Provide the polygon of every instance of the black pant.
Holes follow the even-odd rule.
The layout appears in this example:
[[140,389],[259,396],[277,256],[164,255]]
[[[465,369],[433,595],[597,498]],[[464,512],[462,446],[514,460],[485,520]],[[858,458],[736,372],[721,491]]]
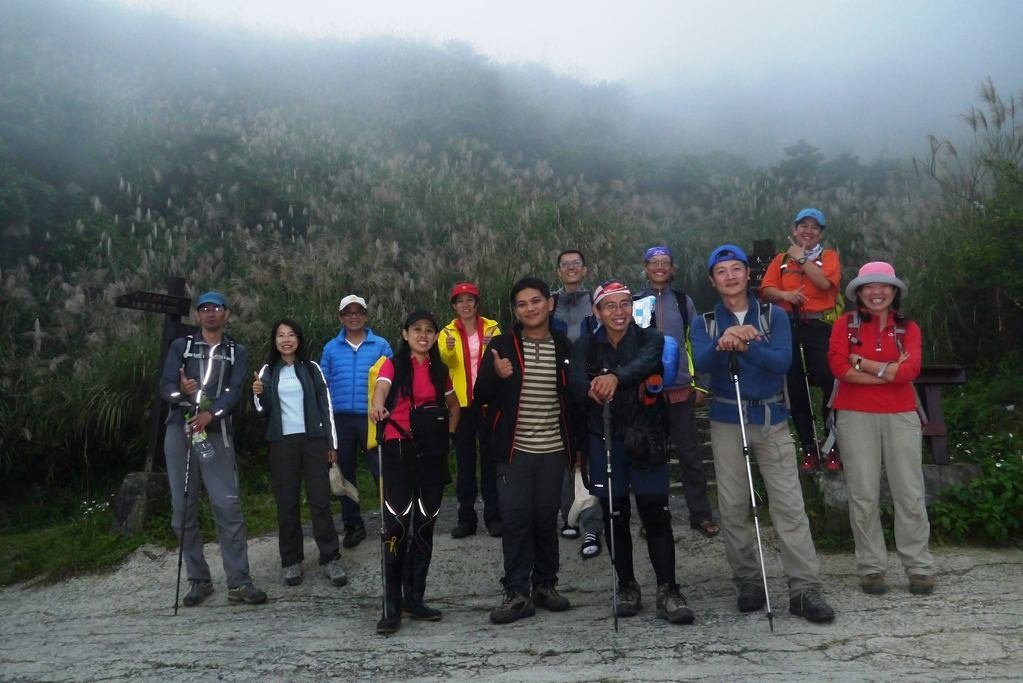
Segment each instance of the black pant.
[[[482,492],[484,523],[500,520],[501,516],[499,511],[495,464],[490,452],[489,428],[478,408],[470,407],[461,410],[455,438],[456,468],[456,496],[459,504],[458,513],[458,522],[475,528],[477,524],[475,505],[478,492]],[[478,488],[476,470],[477,456],[480,462],[480,482]],[[477,452],[477,441],[480,448]]]
[[382,449],[383,461],[384,513],[386,532],[384,536],[385,566],[389,598],[396,599],[404,592],[404,597],[422,601],[425,590],[425,583],[432,557],[434,527],[443,496],[444,480],[447,476],[446,469],[442,472],[434,471],[438,468],[433,464],[428,469],[420,467],[424,460],[418,458],[418,451],[407,441],[394,439],[385,441]]
[[557,522],[563,472],[566,463],[564,451],[542,454],[525,453],[516,449],[510,462],[497,462],[497,485],[503,531],[502,544],[504,559],[504,575],[502,582],[506,590],[529,595],[531,585],[555,585],[559,566],[559,538]]
[[792,325],[792,341],[793,357],[787,377],[787,385],[793,421],[801,444],[811,444],[816,441],[813,421],[811,415],[810,398],[807,391],[802,360],[800,354],[800,345],[802,345],[806,363],[806,377],[811,385],[818,387],[823,391],[823,398],[818,415],[822,425],[825,424],[829,411],[826,404],[832,392],[834,381],[827,359],[831,325],[817,319],[802,321],[798,318],[798,314],[793,314]]
[[[668,507],[668,495],[635,495],[641,521],[645,528],[648,553],[658,585],[675,583],[675,548]],[[604,512],[605,534],[609,540],[608,547],[620,583],[627,583],[635,580],[631,526],[631,508],[629,496],[614,497],[614,515],[610,514],[609,500],[606,496],[599,499]],[[612,533],[614,538],[613,549],[610,540]]]
[[326,438],[310,438],[303,434],[287,435],[280,441],[271,442],[269,456],[272,488],[276,503],[279,528],[279,550],[283,567],[301,563],[304,559],[303,538],[300,509],[301,484],[304,478],[314,536],[319,552],[319,564],[325,564],[339,556],[338,537],[331,514],[327,456],[328,446]]
[[668,404],[668,412],[671,439],[674,443],[679,460],[681,481],[689,512],[690,523],[694,528],[704,521],[712,520],[711,504],[707,495],[707,482],[702,459],[699,452],[695,416],[696,393],[694,389],[686,401]]

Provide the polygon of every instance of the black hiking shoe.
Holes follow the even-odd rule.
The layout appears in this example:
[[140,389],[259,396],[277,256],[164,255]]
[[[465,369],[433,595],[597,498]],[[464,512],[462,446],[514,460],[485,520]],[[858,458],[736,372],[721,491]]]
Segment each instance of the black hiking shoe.
[[465,522],[459,522],[450,532],[452,538],[457,539],[461,539],[476,534],[477,530],[476,525]]
[[426,621],[440,621],[442,618],[442,612],[427,605],[421,600],[415,600],[410,598],[402,599],[402,612],[415,620]]
[[642,608],[641,592],[639,584],[634,580],[628,582],[620,583],[618,591],[618,602],[616,611],[617,617],[629,617],[637,615]]
[[344,538],[342,542],[343,547],[348,549],[353,548],[360,544],[367,536],[365,528],[363,525],[346,525]]
[[554,612],[567,611],[570,607],[570,603],[568,599],[560,595],[554,585],[538,585],[533,587],[531,599],[536,607],[545,609]]
[[229,589],[228,600],[232,603],[261,604],[267,602],[267,594],[263,591],[257,588],[252,583],[248,583],[237,587]]
[[190,607],[199,605],[209,596],[215,591],[211,580],[189,580],[190,588],[182,600],[184,607]]
[[490,612],[490,621],[495,624],[508,624],[525,617],[530,617],[535,615],[535,607],[529,596],[511,591],[506,591],[502,604]]
[[761,610],[765,606],[766,598],[763,587],[760,583],[744,582],[739,585],[737,601],[737,607],[740,612],[746,613]]
[[692,624],[695,617],[693,610],[687,606],[685,597],[681,592],[678,585],[666,583],[658,586],[656,597],[656,614],[658,618],[664,619],[673,624]]
[[815,589],[810,589],[803,591],[791,598],[789,610],[791,614],[802,617],[813,623],[825,623],[833,621],[835,614],[833,609],[826,603],[819,590]]

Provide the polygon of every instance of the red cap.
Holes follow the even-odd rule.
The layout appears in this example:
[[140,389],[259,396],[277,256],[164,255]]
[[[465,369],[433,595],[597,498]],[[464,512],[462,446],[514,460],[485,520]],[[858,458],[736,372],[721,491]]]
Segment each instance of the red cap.
[[453,302],[455,298],[462,294],[469,294],[475,296],[478,301],[481,297],[478,288],[473,284],[469,282],[461,282],[454,285],[451,290],[450,299]]

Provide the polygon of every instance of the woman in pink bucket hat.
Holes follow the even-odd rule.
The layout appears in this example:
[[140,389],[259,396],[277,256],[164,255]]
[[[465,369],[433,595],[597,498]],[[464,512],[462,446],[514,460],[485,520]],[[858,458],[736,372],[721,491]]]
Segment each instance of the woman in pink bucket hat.
[[869,594],[882,594],[888,589],[884,578],[888,563],[879,507],[882,465],[886,473],[895,512],[894,531],[897,551],[909,580],[910,593],[930,594],[934,587],[934,563],[928,548],[929,523],[925,506],[921,448],[921,426],[913,380],[919,375],[922,360],[920,327],[900,313],[900,304],[908,294],[908,288],[888,262],[866,262],[846,288],[847,301],[856,305],[836,321],[829,342],[829,364],[837,382],[833,405],[837,438],[842,453],[849,498],[850,523],[854,534],[856,563],[862,590]]

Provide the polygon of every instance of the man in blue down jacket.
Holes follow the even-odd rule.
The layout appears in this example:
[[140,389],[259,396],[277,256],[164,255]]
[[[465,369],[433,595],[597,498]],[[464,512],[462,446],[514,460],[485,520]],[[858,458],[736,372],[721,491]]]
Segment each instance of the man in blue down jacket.
[[[365,299],[351,293],[340,300],[339,317],[342,327],[338,335],[325,345],[319,364],[327,381],[333,408],[338,440],[338,459],[341,470],[348,481],[355,482],[359,450],[365,450],[368,433],[368,372],[381,356],[391,358],[393,353],[388,341],[374,334],[367,326],[368,311]],[[345,496],[342,500],[342,519],[345,529],[343,545],[346,549],[354,547],[367,537],[359,504]],[[369,468],[375,479],[379,476],[379,464],[372,458],[368,458]]]

